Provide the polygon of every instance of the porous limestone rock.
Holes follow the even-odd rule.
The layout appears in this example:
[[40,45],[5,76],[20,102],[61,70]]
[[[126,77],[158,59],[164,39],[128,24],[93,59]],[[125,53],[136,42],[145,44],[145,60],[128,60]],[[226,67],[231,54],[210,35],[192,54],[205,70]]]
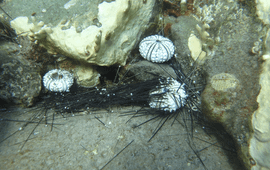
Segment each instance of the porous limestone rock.
[[211,108],[211,112],[207,113],[207,116],[212,120],[218,122],[227,122],[234,117],[231,113],[230,110],[234,109],[234,104],[241,86],[238,79],[232,74],[224,73],[224,72],[212,76],[210,79],[210,83],[207,86],[204,92],[203,97],[207,97],[207,102],[203,102],[208,105],[206,107]]
[[[259,107],[256,99],[260,89],[259,80],[260,67],[259,62],[261,56],[260,53],[250,53],[250,49],[254,46],[254,42],[258,41],[263,25],[260,21],[254,18],[256,14],[248,8],[239,5],[235,3],[237,1],[222,1],[220,0],[216,3],[202,7],[201,12],[198,12],[198,17],[211,27],[207,30],[210,36],[213,35],[214,44],[209,49],[214,48],[211,51],[212,58],[207,57],[203,67],[207,75],[207,83],[202,95],[202,102],[203,112],[210,120],[221,124],[233,138],[236,146],[238,155],[244,166],[249,169],[254,166],[255,161],[249,149],[251,144],[250,141],[252,137],[253,131],[251,119],[254,111]],[[209,26],[201,24],[200,27],[205,29]],[[219,40],[216,41],[217,36]],[[203,38],[201,36],[197,38]]]
[[[195,16],[179,16],[171,26],[172,39],[176,47],[177,60],[184,66],[191,63],[185,61],[191,58],[190,60],[195,60],[194,56],[202,51],[207,53],[204,64],[200,63],[195,67],[203,67],[207,76],[207,81],[205,89],[202,94],[202,101],[203,113],[212,121],[222,124],[228,133],[233,137],[238,153],[240,160],[247,169],[258,168],[265,168],[269,169],[270,151],[268,142],[263,142],[256,139],[257,131],[253,137],[254,125],[257,127],[260,135],[264,135],[269,137],[270,128],[269,117],[269,108],[263,112],[261,119],[259,111],[256,110],[258,125],[255,125],[254,111],[264,105],[269,107],[268,100],[257,99],[261,87],[259,81],[261,72],[260,65],[262,49],[266,49],[267,53],[265,53],[264,58],[270,58],[270,38],[265,38],[266,26],[256,18],[256,11],[252,7],[257,4],[253,1],[247,1],[221,0],[209,1],[203,0],[198,4]],[[264,23],[269,22],[269,13],[266,9]],[[269,0],[257,0],[257,2],[269,3]],[[261,8],[268,9],[267,5]],[[269,78],[265,76],[264,81]],[[184,67],[183,71],[187,70]],[[253,123],[251,120],[253,116]]]
[[256,165],[252,167],[252,170],[269,170],[270,168],[270,161],[269,163],[270,157],[270,106],[269,108],[270,102],[269,96],[270,94],[270,87],[269,89],[270,83],[270,42],[269,44],[270,38],[270,29],[268,29],[267,35],[264,42],[265,48],[264,54],[262,57],[264,61],[261,66],[262,68],[259,81],[261,88],[260,92],[257,98],[257,101],[259,105],[258,109],[253,113],[252,119],[252,123],[254,131],[254,134],[251,139],[249,149],[252,156],[254,160],[254,165]]
[[[117,0],[109,2],[105,1],[99,4],[93,3],[86,4],[89,8],[88,12],[80,13],[78,11],[81,7],[78,5],[79,1],[74,1],[64,4],[64,9],[73,12],[74,8],[79,8],[70,19],[62,16],[64,18],[57,23],[51,23],[48,21],[43,21],[38,17],[32,17],[31,21],[28,17],[18,17],[11,21],[11,25],[15,30],[18,35],[27,35],[32,41],[36,41],[46,48],[51,53],[59,53],[84,63],[90,63],[96,65],[103,66],[120,65],[124,66],[129,53],[136,46],[140,39],[141,35],[148,26],[149,21],[152,16],[155,5],[155,0],[142,1],[132,0]],[[87,86],[91,86],[94,84],[90,84]],[[94,12],[98,9],[96,13]]]
[[260,75],[260,80],[261,89],[259,94],[257,98],[257,102],[259,103],[259,107],[254,113],[252,119],[252,123],[254,130],[254,135],[251,140],[250,145],[250,152],[253,158],[256,162],[256,166],[253,167],[252,170],[269,170],[270,168],[270,115],[270,98],[269,100],[270,92],[270,59],[268,58],[262,65],[262,71]]
[[257,6],[256,5],[257,10],[257,14],[260,19],[266,24],[270,24],[270,1],[268,0],[256,0]]
[[79,86],[86,87],[90,87],[88,86],[92,84],[94,85],[99,84],[99,80],[100,74],[92,67],[87,66],[89,65],[81,65],[77,67],[76,71],[77,83],[81,85]]
[[[250,153],[254,160],[254,165],[251,170],[270,170],[270,161],[269,163],[270,157],[270,107],[269,109],[270,101],[269,97],[270,93],[270,87],[269,89],[270,81],[270,30],[269,28],[264,39],[264,55],[261,57],[264,61],[261,66],[260,78],[259,81],[261,88],[260,92],[257,98],[258,105],[258,109],[253,113],[252,119],[252,123],[254,134],[251,139],[250,144],[250,148],[249,146]],[[256,7],[257,11],[256,11],[259,18],[265,24],[269,27],[270,21],[270,1],[266,0],[256,0],[257,5]]]

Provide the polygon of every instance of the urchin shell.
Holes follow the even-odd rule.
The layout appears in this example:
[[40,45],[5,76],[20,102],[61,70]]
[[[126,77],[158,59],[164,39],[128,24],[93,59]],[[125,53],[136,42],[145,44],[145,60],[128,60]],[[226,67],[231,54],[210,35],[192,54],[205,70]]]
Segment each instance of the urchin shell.
[[143,58],[144,58],[152,62],[158,63],[162,63],[167,61],[171,59],[172,58],[174,54],[175,48],[171,40],[165,37],[158,35],[153,35],[145,38],[140,42],[139,47],[139,51]]
[[188,96],[188,94],[186,94],[185,85],[183,82],[181,85],[181,83],[174,79],[170,77],[166,78],[168,79],[162,78],[159,79],[160,83],[160,85],[158,85],[156,89],[150,92],[150,99],[149,106],[152,108],[157,108],[161,110],[168,111],[172,112],[185,105],[186,104],[186,100]]
[[51,91],[56,92],[69,92],[69,88],[73,85],[73,76],[70,72],[63,70],[55,69],[46,73],[43,77],[43,83],[45,88]]

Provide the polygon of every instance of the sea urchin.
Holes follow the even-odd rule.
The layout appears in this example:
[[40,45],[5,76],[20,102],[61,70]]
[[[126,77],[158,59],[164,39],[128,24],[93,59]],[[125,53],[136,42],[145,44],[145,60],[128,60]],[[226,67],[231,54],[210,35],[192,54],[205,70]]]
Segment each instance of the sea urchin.
[[46,89],[47,89],[54,92],[69,92],[69,88],[73,85],[73,75],[69,72],[64,70],[54,69],[45,74],[43,78],[43,83]]

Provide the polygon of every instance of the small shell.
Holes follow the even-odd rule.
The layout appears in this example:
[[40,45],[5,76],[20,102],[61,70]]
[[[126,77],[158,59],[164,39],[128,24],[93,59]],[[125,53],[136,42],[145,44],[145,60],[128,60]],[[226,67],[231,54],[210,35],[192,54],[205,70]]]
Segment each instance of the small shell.
[[46,73],[43,78],[43,83],[46,89],[47,89],[54,92],[69,92],[69,88],[73,85],[73,75],[67,71],[63,70],[55,69]]
[[175,48],[171,40],[165,37],[158,35],[153,35],[145,38],[140,42],[139,47],[140,54],[146,59],[152,62],[161,63],[165,62],[172,58],[172,57],[174,54]]

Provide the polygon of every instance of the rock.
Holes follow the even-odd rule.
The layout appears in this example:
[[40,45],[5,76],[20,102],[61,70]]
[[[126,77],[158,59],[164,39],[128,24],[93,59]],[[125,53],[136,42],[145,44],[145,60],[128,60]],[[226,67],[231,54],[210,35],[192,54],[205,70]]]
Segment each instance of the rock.
[[[184,66],[188,68],[190,62],[196,61],[198,68],[202,68],[207,73],[207,83],[202,95],[202,101],[203,113],[213,122],[220,123],[233,138],[238,149],[238,154],[242,162],[247,169],[251,169],[256,163],[249,149],[253,131],[251,119],[254,111],[259,107],[256,99],[260,89],[259,81],[260,65],[259,61],[262,48],[262,43],[261,39],[265,36],[263,24],[254,17],[256,12],[242,6],[240,8],[238,2],[234,1],[225,1],[217,0],[214,5],[210,3],[198,7],[196,11],[196,15],[183,16],[179,16],[171,26],[172,37],[176,48],[177,60]],[[207,53],[197,59],[194,55],[198,55],[203,52]],[[254,48],[256,43],[256,48],[252,54],[250,50]]]
[[18,52],[21,50],[17,43],[5,42],[5,44],[1,44],[0,57],[0,67],[1,71],[0,76],[0,98],[8,102],[12,102],[16,104],[20,104],[26,107],[33,105],[34,99],[36,97],[39,95],[42,85],[41,84],[41,79],[40,72],[39,68],[31,64],[30,62],[23,58],[23,54]]
[[[233,137],[238,149],[238,155],[247,169],[251,169],[255,162],[249,150],[251,140],[253,132],[251,121],[252,114],[257,109],[258,105],[256,99],[260,89],[259,80],[259,75],[260,71],[259,66],[259,54],[250,54],[249,52],[255,41],[257,41],[262,27],[261,23],[249,16],[248,9],[236,8],[232,14],[227,16],[229,19],[223,24],[221,24],[222,20],[215,20],[216,24],[209,29],[209,33],[211,34],[211,29],[219,29],[218,38],[219,36],[221,41],[217,44],[212,59],[205,60],[204,68],[208,75],[208,82],[202,95],[202,103],[203,111],[211,121],[217,122],[223,125],[228,133]],[[220,28],[216,28],[219,24]]]
[[169,65],[165,64],[161,64],[153,63],[149,61],[145,60],[141,60],[143,61],[136,62],[135,64],[128,65],[128,67],[126,67],[125,72],[127,69],[128,73],[132,73],[136,78],[138,80],[143,80],[141,81],[150,80],[156,77],[157,75],[163,77],[171,77],[175,79],[177,78],[177,76],[174,71]]
[[266,24],[270,24],[270,2],[267,0],[256,0],[257,6],[256,5],[257,11],[256,9],[258,17]]
[[[178,62],[182,63],[185,65],[189,65],[190,62],[192,62],[196,61],[197,64],[202,65],[204,62],[206,58],[211,58],[210,54],[208,55],[206,50],[202,47],[207,45],[205,41],[203,41],[207,38],[202,39],[203,35],[208,33],[203,29],[203,31],[198,31],[197,27],[202,28],[205,28],[203,26],[199,27],[202,24],[195,17],[191,16],[181,16],[176,19],[176,24],[172,24],[171,29],[172,34],[173,34],[172,38],[174,41],[175,46],[177,46],[176,51],[177,56],[176,58]],[[183,63],[183,60],[188,62],[187,63]],[[168,19],[172,20],[171,18]]]
[[[100,74],[94,69],[93,68],[86,65],[78,65],[75,72],[76,72],[77,82],[80,86],[89,88],[94,86],[98,84],[99,84],[99,80]],[[93,86],[88,86],[91,85]]]
[[254,131],[254,135],[251,140],[249,149],[252,156],[256,165],[253,169],[254,170],[258,170],[263,168],[266,169],[270,169],[270,161],[269,163],[270,157],[270,115],[269,117],[270,109],[269,107],[270,103],[270,98],[269,100],[270,91],[269,87],[270,83],[270,60],[268,59],[263,63],[262,67],[262,71],[260,75],[260,81],[261,89],[257,99],[258,104],[259,102],[259,107],[254,113],[252,119],[252,123]]
[[[252,126],[254,130],[254,134],[251,139],[250,144],[250,148],[249,146],[250,153],[254,160],[254,166],[251,170],[261,170],[259,169],[269,170],[270,168],[270,126],[270,111],[269,107],[270,101],[269,97],[270,93],[269,84],[270,86],[270,69],[269,71],[270,65],[270,29],[268,29],[265,39],[264,44],[264,53],[262,57],[264,61],[261,66],[261,69],[259,81],[261,88],[260,92],[257,98],[257,101],[259,105],[258,109],[253,113],[252,120]],[[270,20],[269,16],[267,18],[263,18]]]
[[[18,17],[11,21],[11,25],[15,30],[18,35],[21,34],[27,36],[33,41],[37,41],[51,53],[59,53],[84,63],[88,63],[101,66],[119,65],[124,66],[129,53],[137,45],[141,38],[142,33],[147,29],[149,22],[152,16],[155,5],[155,0],[148,0],[147,2],[134,0],[118,0],[109,2],[104,1],[98,5],[97,1],[87,3],[88,2],[78,2],[62,4],[58,1],[53,3],[60,3],[60,12],[57,8],[44,13],[38,14],[29,21],[30,15]],[[52,21],[48,20],[48,15],[54,18]],[[89,84],[86,86],[94,86],[97,84]],[[86,3],[82,7],[80,3]],[[88,81],[93,83],[93,82],[97,83],[97,81]],[[67,13],[69,14],[67,16],[63,15]],[[41,11],[42,8],[36,9]],[[53,12],[55,15],[51,16]],[[27,13],[21,15],[26,15]]]
[[[196,25],[199,24],[199,20],[198,22],[194,17],[190,16],[180,16],[182,17],[178,17],[175,24],[172,24],[171,29],[173,36],[174,43],[177,48],[176,47],[176,52],[180,59],[181,59],[182,56],[191,56],[191,52],[189,47],[193,48],[188,44],[194,44],[190,42],[189,42],[191,34],[196,37],[199,37],[199,34],[197,30],[196,29]],[[201,51],[201,45],[199,45],[199,51]],[[195,52],[197,50],[196,46],[195,48]],[[201,42],[198,43],[201,44]]]

